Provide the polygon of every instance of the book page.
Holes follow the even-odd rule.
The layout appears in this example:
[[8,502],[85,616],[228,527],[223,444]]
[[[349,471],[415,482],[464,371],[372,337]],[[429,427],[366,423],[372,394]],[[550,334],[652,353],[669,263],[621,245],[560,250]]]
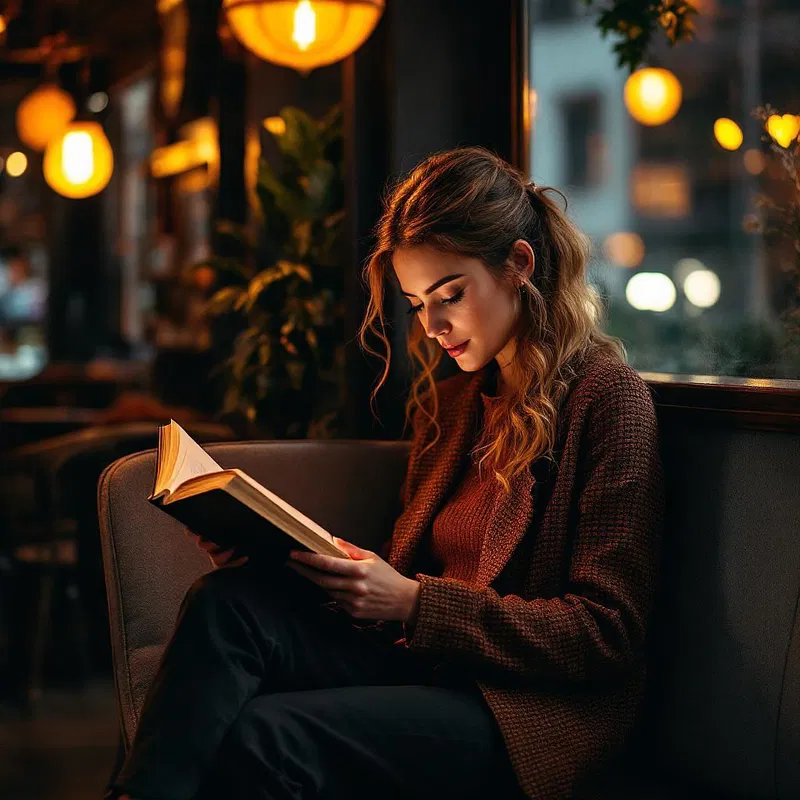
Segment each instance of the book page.
[[163,436],[159,435],[159,454],[157,472],[153,496],[157,496],[163,492],[173,492],[185,481],[193,477],[222,471],[222,467],[173,420],[163,430]]
[[222,467],[172,419],[169,426],[174,427],[178,439],[177,444],[177,459],[171,476],[169,489],[173,490],[186,480],[195,476],[222,471]]

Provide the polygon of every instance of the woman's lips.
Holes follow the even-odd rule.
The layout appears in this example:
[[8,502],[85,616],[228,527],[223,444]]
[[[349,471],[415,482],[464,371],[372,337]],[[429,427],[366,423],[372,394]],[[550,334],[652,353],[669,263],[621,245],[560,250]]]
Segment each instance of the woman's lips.
[[458,346],[454,348],[449,349],[445,348],[446,352],[452,357],[455,358],[461,355],[465,350],[470,340],[467,341]]

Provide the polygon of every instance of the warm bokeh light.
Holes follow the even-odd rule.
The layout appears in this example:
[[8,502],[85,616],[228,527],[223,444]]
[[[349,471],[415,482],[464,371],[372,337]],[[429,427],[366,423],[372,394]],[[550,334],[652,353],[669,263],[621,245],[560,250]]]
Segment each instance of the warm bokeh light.
[[102,128],[97,122],[72,122],[63,134],[49,143],[45,151],[44,160],[44,176],[49,186],[61,195],[71,198],[84,198],[96,194],[106,187],[112,175],[114,162],[111,146]]
[[304,72],[341,60],[359,48],[373,31],[384,10],[386,0],[223,0],[223,6],[232,32],[243,45],[262,59]]
[[743,132],[736,122],[728,118],[718,118],[714,124],[714,135],[720,146],[729,151],[735,151],[740,147],[743,141]]
[[662,273],[641,272],[635,275],[628,281],[625,292],[626,298],[631,306],[638,310],[647,310],[659,312],[666,311],[674,305],[677,295],[675,285],[669,277]]
[[634,208],[643,215],[656,218],[677,218],[686,217],[691,211],[691,192],[689,176],[686,167],[681,164],[668,164],[641,162],[635,165],[630,177],[631,197]]
[[25,97],[18,106],[16,114],[16,127],[19,138],[26,145],[35,151],[43,151],[51,140],[62,133],[76,115],[76,106],[71,96],[54,84],[46,84],[39,87]]
[[316,28],[317,16],[310,3],[309,0],[301,0],[297,6],[294,15],[294,24],[292,36],[292,41],[303,51],[307,50],[309,46],[313,44],[317,37]]
[[9,176],[14,177],[19,177],[26,171],[28,164],[28,160],[26,155],[19,151],[15,151],[8,156],[6,162],[6,170]]
[[181,127],[179,132],[182,138],[175,143],[154,149],[150,157],[150,166],[153,177],[162,178],[181,175],[184,187],[192,185],[196,188],[203,182],[203,188],[216,182],[219,170],[219,151],[218,134],[216,122],[210,116],[192,121]]
[[745,151],[743,158],[744,166],[747,172],[753,175],[758,175],[765,169],[766,163],[763,155],[758,149],[752,148]]
[[689,301],[699,308],[709,308],[718,302],[721,291],[721,283],[719,278],[713,271],[706,269],[691,271],[683,281],[683,291]]
[[285,120],[281,116],[266,117],[263,122],[263,125],[265,129],[274,135],[279,136],[284,135],[286,128]]
[[682,286],[689,274],[695,271],[701,271],[707,269],[706,265],[699,259],[692,257],[685,257],[676,262],[673,272],[673,278],[675,283]]
[[680,82],[671,71],[661,68],[643,68],[630,75],[624,84],[624,102],[631,116],[639,123],[650,126],[661,125],[673,118],[679,109],[682,101],[682,90]]
[[788,148],[798,136],[800,133],[800,116],[789,114],[778,115],[774,114],[767,119],[766,126],[767,131],[772,138],[783,148]]
[[640,235],[630,232],[617,232],[607,236],[603,243],[603,249],[606,256],[610,261],[621,267],[632,268],[640,265],[645,255],[645,245]]
[[7,28],[7,23],[5,17],[2,15],[0,15],[0,35],[1,35],[6,32]]

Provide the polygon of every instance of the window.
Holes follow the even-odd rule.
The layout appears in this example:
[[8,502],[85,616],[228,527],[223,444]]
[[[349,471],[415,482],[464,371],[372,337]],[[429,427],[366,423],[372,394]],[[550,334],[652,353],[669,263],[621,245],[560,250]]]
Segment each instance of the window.
[[[632,366],[642,371],[726,377],[800,379],[800,238],[790,219],[774,208],[800,202],[789,176],[789,161],[800,167],[800,55],[795,32],[800,28],[800,4],[770,0],[758,3],[730,0],[699,4],[696,38],[671,49],[661,36],[650,53],[650,63],[667,70],[673,77],[642,88],[639,97],[665,110],[671,97],[677,98],[674,113],[655,124],[624,99],[628,70],[617,68],[612,38],[603,39],[596,25],[596,8],[589,14],[576,12],[577,4],[531,1],[529,45],[531,113],[530,163],[532,180],[564,190],[573,220],[591,237],[595,251],[588,278],[603,294],[609,313],[608,331],[624,340]],[[756,109],[769,104],[781,114],[768,125],[766,117],[757,118]]]
[[563,151],[565,184],[570,187],[589,188],[598,185],[602,180],[605,158],[601,125],[601,115],[600,98],[597,94],[583,97],[573,97],[562,102],[562,112],[564,132],[564,146]]

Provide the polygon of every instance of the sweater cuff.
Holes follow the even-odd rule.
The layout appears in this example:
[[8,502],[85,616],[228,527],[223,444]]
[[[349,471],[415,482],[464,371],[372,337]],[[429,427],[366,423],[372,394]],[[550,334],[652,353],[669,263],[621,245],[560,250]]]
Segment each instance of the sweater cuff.
[[464,583],[455,579],[434,577],[416,573],[415,577],[420,583],[419,603],[416,622],[413,627],[404,625],[405,646],[412,649],[442,652],[459,647],[459,640],[463,638],[463,631],[472,627],[478,618],[481,593]]

